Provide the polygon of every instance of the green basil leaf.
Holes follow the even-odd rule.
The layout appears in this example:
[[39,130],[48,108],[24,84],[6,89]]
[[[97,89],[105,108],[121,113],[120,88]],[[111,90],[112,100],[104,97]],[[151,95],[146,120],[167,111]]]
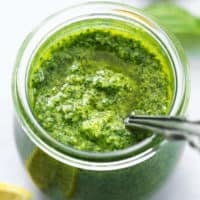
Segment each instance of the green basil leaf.
[[171,3],[156,3],[148,6],[144,8],[144,11],[148,14],[152,16],[156,21],[165,27],[171,32],[175,34],[178,39],[179,39],[186,51],[193,52],[195,52],[200,49],[200,18],[197,17],[191,14],[190,12],[183,8],[175,4]]
[[151,15],[156,17],[163,25],[171,31],[176,34],[187,34],[192,35],[190,34],[196,35],[200,35],[200,19],[194,16],[188,11],[183,8],[178,6],[178,5],[170,3],[156,3],[158,4],[153,4],[145,8],[144,10]]

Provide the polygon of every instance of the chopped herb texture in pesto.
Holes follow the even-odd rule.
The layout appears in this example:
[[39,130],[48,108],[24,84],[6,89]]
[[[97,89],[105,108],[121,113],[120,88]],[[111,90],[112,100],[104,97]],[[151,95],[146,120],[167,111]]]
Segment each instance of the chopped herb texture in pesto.
[[155,54],[141,44],[141,42],[132,37],[111,29],[91,28],[78,33],[66,36],[49,47],[46,52],[40,55],[37,65],[33,65],[29,75],[28,84],[30,104],[34,115],[42,127],[53,137],[60,142],[80,150],[98,152],[107,152],[126,148],[144,139],[147,135],[143,133],[135,133],[139,130],[134,130],[130,131],[125,128],[123,120],[131,112],[140,112],[152,115],[164,115],[168,113],[171,105],[173,93],[171,85],[173,85],[170,70],[170,66],[164,66]]

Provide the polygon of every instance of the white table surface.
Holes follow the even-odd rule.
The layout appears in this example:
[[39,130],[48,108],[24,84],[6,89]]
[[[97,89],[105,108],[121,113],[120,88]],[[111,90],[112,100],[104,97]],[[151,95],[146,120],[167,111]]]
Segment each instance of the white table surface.
[[[78,0],[68,1],[70,0],[36,0],[32,1],[22,0],[7,0],[5,1],[0,1],[0,83],[0,152],[0,182],[5,182],[19,185],[28,189],[32,192],[35,200],[44,200],[46,199],[37,189],[32,183],[28,177],[21,163],[16,150],[13,133],[13,122],[12,124],[13,111],[11,93],[11,85],[10,87],[12,69],[17,51],[26,34],[44,18],[50,14],[73,3],[78,2]],[[187,146],[183,155],[176,169],[169,180],[153,200],[200,200],[200,155]],[[188,111],[189,115],[198,119],[200,119],[200,50],[198,54],[189,57],[189,61],[191,68],[191,81],[192,85],[191,94],[191,100]],[[179,0],[178,2],[185,6],[196,14],[200,16],[200,0],[191,0],[187,1],[183,0]],[[147,0],[127,0],[122,2],[128,2],[137,7],[147,3]]]

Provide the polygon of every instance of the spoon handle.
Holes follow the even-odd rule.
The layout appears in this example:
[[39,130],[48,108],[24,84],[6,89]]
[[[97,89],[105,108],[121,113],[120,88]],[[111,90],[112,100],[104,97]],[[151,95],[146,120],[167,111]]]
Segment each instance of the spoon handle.
[[149,130],[155,132],[153,133],[164,135],[167,139],[176,140],[185,140],[194,148],[199,150],[200,152],[200,121],[190,121],[184,118],[175,117],[153,116],[136,116],[132,115],[134,116],[129,116],[124,120],[125,126],[130,127],[136,127]]

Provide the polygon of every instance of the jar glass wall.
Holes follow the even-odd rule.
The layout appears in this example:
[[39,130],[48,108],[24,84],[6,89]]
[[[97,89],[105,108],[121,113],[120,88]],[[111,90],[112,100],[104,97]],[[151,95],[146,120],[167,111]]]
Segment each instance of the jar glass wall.
[[[121,199],[125,200],[136,199],[148,199],[151,194],[159,188],[171,172],[180,156],[183,145],[182,143],[175,143],[160,139],[154,135],[137,144],[132,147],[114,152],[105,153],[83,152],[66,146],[56,141],[47,134],[40,126],[32,113],[28,102],[27,93],[27,79],[32,59],[37,51],[45,41],[57,32],[61,30],[60,34],[67,34],[66,30],[71,31],[66,28],[74,23],[97,19],[101,21],[101,26],[115,26],[114,23],[108,23],[108,19],[117,21],[125,26],[119,26],[118,28],[128,31],[129,27],[137,27],[143,30],[153,43],[157,43],[166,55],[170,62],[174,76],[175,83],[174,90],[174,101],[169,115],[182,115],[185,113],[189,96],[188,87],[189,89],[188,71],[187,64],[182,50],[175,38],[161,29],[156,23],[139,11],[129,6],[120,4],[106,2],[97,2],[93,3],[86,3],[63,10],[53,15],[40,24],[35,30],[28,35],[19,51],[13,75],[13,85],[12,89],[14,102],[16,110],[15,131],[16,140],[19,152],[29,174],[33,181],[38,187],[49,195],[50,199],[69,199],[80,200],[84,199],[88,200],[97,199]],[[88,26],[94,26],[91,22]]]

